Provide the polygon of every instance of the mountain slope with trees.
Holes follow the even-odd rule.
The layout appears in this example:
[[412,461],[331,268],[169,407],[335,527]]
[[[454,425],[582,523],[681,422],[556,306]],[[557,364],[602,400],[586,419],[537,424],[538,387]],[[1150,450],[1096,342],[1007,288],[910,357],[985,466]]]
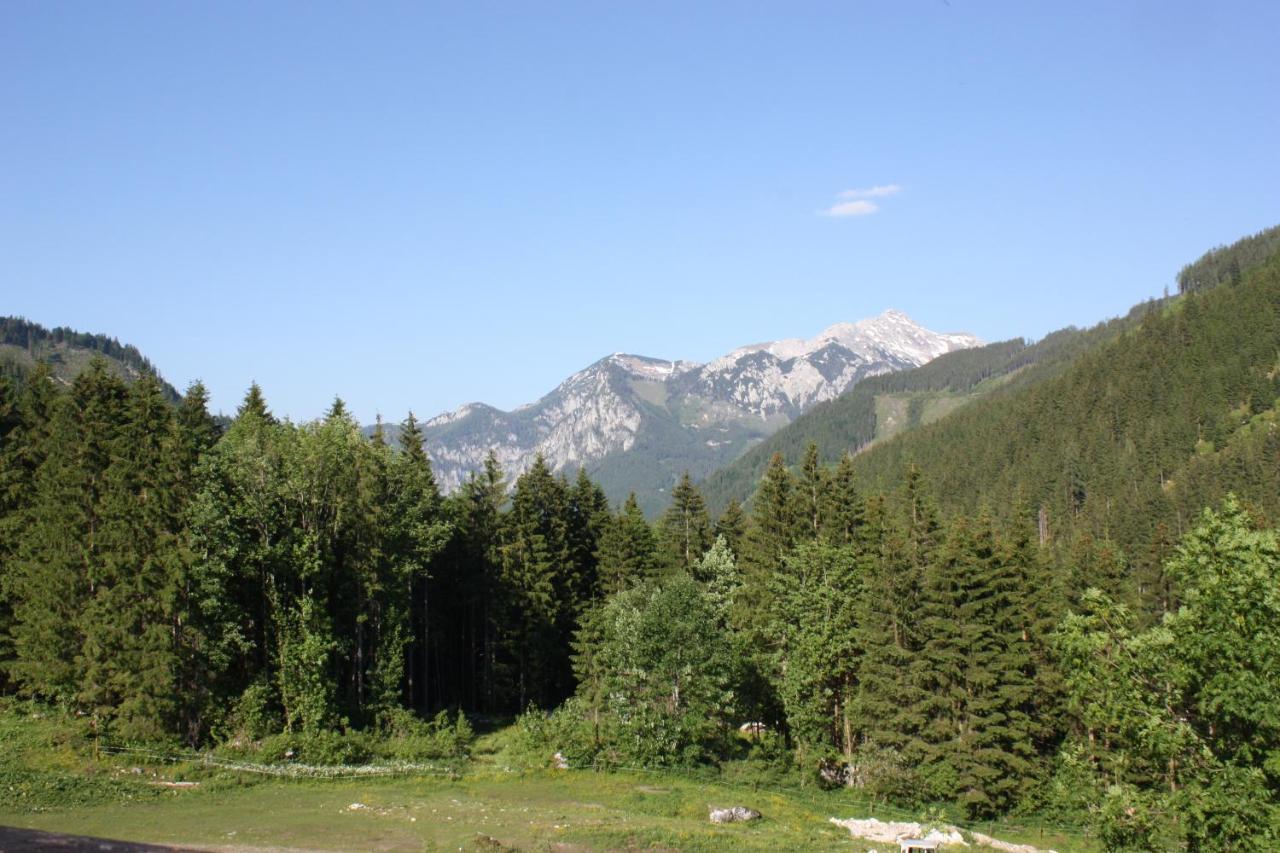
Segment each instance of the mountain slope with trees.
[[[1108,849],[1273,849],[1280,841],[1280,550],[1275,529],[1280,513],[1280,257],[1270,257],[1227,282],[1142,308],[1073,357],[1005,373],[1008,387],[831,465],[811,442],[795,467],[773,454],[746,509],[732,500],[716,518],[688,473],[656,525],[648,523],[634,495],[618,508],[581,469],[572,480],[539,457],[509,485],[494,455],[453,494],[441,495],[415,419],[404,420],[393,448],[379,426],[366,435],[338,399],[322,419],[298,425],[275,418],[255,385],[225,431],[209,415],[199,385],[171,407],[153,376],[126,384],[99,358],[64,388],[41,366],[19,388],[0,376],[0,689],[81,714],[102,743],[177,744],[339,763],[375,755],[415,760],[464,753],[472,733],[466,715],[518,715],[510,750],[533,766],[688,768],[801,780],[970,821],[1022,813],[1089,824]],[[1015,342],[938,369],[937,382],[976,388],[1028,348]],[[1052,373],[1021,388],[1013,384],[1036,369]]]
[[[80,332],[64,327],[49,329],[20,317],[0,317],[0,374],[18,383],[39,364],[47,365],[52,376],[64,384],[69,384],[97,356],[102,356],[116,374],[129,381],[134,381],[145,375],[160,377],[157,369],[137,348],[105,335]],[[179,394],[172,386],[160,378],[161,391],[172,402],[179,400]]]
[[1031,344],[1019,338],[944,355],[921,367],[867,379],[843,396],[820,404],[707,478],[702,486],[712,507],[720,510],[731,500],[746,503],[774,453],[781,454],[788,464],[797,465],[810,442],[818,445],[825,462],[834,463],[845,452],[857,453],[901,431],[913,429],[947,414],[958,407],[987,396],[1010,394],[1056,375],[1085,351],[1118,335],[1123,328],[1154,308],[1156,303],[1146,303],[1135,308],[1127,318],[1109,321],[1085,330],[1067,327]]
[[1216,262],[1240,267],[1239,277],[1212,288],[1191,290],[1153,311],[1118,336],[1084,353],[1063,373],[1013,393],[995,395],[857,456],[854,473],[870,489],[894,489],[913,465],[924,473],[943,506],[971,512],[984,504],[1003,512],[1028,504],[1042,513],[1046,535],[1114,540],[1127,551],[1163,530],[1173,538],[1186,531],[1203,506],[1217,503],[1232,489],[1265,519],[1280,519],[1280,487],[1275,422],[1280,383],[1280,248],[1263,262],[1246,265],[1255,255],[1256,237],[1210,254]]
[[480,469],[490,451],[511,474],[524,473],[539,454],[555,473],[585,468],[616,503],[634,492],[642,509],[656,518],[683,471],[703,478],[819,402],[838,396],[868,377],[911,368],[948,353],[979,344],[970,334],[938,334],[891,310],[855,323],[837,323],[812,338],[783,340],[741,347],[708,363],[676,362],[616,353],[571,376],[534,403],[506,412],[477,402],[431,419],[423,425],[426,446],[444,491],[451,492]]

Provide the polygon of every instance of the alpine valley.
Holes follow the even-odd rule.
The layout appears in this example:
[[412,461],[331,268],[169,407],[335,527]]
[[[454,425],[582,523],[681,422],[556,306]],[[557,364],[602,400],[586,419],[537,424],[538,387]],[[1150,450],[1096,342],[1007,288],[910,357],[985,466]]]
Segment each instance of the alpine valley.
[[918,367],[941,355],[982,344],[972,334],[942,334],[924,328],[899,311],[888,310],[874,318],[831,326],[816,336],[743,346],[706,364],[615,353],[572,375],[538,401],[507,412],[479,402],[435,417],[424,425],[425,446],[440,484],[447,492],[455,489],[481,467],[491,450],[507,475],[513,478],[528,469],[539,454],[553,471],[570,473],[583,467],[616,503],[634,491],[642,508],[652,517],[668,504],[667,490],[685,470],[697,480],[724,466],[816,404],[839,397],[867,377]]

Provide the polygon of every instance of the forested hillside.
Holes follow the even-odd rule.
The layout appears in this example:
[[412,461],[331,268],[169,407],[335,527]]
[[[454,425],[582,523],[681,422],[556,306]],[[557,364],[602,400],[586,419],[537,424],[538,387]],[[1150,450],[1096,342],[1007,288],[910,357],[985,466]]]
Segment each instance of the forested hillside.
[[1186,293],[1213,288],[1221,284],[1239,282],[1245,271],[1261,264],[1280,251],[1280,226],[1275,226],[1248,237],[1243,238],[1230,246],[1222,246],[1209,251],[1199,259],[1183,268],[1177,277],[1179,293]]
[[538,459],[509,488],[495,458],[452,495],[442,498],[415,419],[402,422],[393,449],[379,427],[366,436],[339,399],[317,422],[278,421],[255,385],[225,431],[208,413],[198,384],[173,407],[152,375],[127,384],[99,358],[65,388],[38,366],[19,387],[0,377],[0,687],[84,715],[104,743],[224,745],[295,755],[412,754],[468,740],[468,716],[517,715],[513,748],[539,765],[750,768],[810,784],[845,785],[881,799],[968,820],[1028,813],[1090,825],[1108,849],[1268,849],[1280,842],[1280,550],[1273,528],[1280,517],[1280,256],[1224,284],[1137,308],[1131,318],[1027,346],[1015,340],[938,363],[930,373],[886,378],[879,391],[973,390],[1004,377],[1003,386],[946,416],[828,465],[813,442],[795,467],[773,454],[747,511],[732,499],[715,519],[687,474],[657,524],[649,524],[634,497],[616,508],[585,474],[570,482]]
[[[106,335],[85,333],[62,327],[49,329],[19,317],[0,317],[0,374],[18,383],[38,364],[48,365],[52,376],[66,384],[86,367],[95,355],[103,356],[117,374],[130,381],[144,375],[160,376],[153,364],[134,346],[120,343],[117,339]],[[176,401],[179,395],[171,385],[161,380],[161,387],[169,400]]]
[[947,414],[962,405],[986,396],[1011,393],[1055,375],[1086,350],[1116,336],[1124,326],[1154,308],[1154,302],[1138,306],[1127,318],[1104,323],[1087,330],[1068,328],[1053,333],[1032,345],[1018,339],[990,344],[979,348],[946,354],[921,367],[870,378],[835,400],[822,403],[711,476],[702,484],[710,505],[719,511],[731,500],[746,503],[774,453],[778,453],[791,465],[798,465],[807,445],[816,443],[825,462],[836,462],[843,453],[860,451],[903,430],[913,429]]
[[1203,508],[1233,490],[1266,520],[1280,520],[1280,469],[1275,421],[1280,372],[1280,253],[1253,267],[1244,266],[1256,246],[1252,239],[1236,247],[1214,250],[1215,262],[1243,268],[1237,281],[1182,295],[1112,341],[1088,351],[1063,374],[1011,394],[996,395],[857,457],[854,474],[870,489],[894,489],[912,465],[920,469],[945,508],[972,512],[985,505],[1001,515],[1022,504],[1042,510],[1049,537],[1113,540],[1134,559],[1155,538],[1180,536]]

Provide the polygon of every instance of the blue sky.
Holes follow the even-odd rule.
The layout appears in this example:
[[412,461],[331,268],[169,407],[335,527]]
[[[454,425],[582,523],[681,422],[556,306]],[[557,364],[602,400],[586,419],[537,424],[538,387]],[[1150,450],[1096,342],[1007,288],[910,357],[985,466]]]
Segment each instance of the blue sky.
[[313,418],[339,393],[361,419],[429,416],[474,399],[509,407],[534,399],[570,373],[615,350],[704,361],[746,342],[803,335],[895,306],[929,327],[996,339],[1091,323],[1162,291],[1181,265],[1211,246],[1280,222],[1280,3],[1100,2],[582,3],[62,3],[6,2],[0,15],[0,312],[112,335],[139,346],[177,386],[202,377],[217,408],[230,411],[255,378],[278,414]]

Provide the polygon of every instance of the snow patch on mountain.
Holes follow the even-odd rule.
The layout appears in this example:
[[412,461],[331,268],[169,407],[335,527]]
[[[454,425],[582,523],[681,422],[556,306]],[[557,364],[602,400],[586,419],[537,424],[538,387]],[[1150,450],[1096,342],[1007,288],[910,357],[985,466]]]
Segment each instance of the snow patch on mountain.
[[[438,416],[424,424],[425,446],[444,489],[456,490],[492,451],[508,477],[519,476],[540,453],[553,470],[590,466],[605,458],[638,450],[644,435],[666,435],[665,440],[648,442],[644,452],[661,455],[675,435],[688,434],[687,448],[697,448],[723,462],[727,447],[735,453],[747,449],[750,436],[761,437],[789,422],[814,404],[837,397],[868,376],[919,366],[947,352],[982,344],[973,335],[936,333],[925,329],[900,312],[889,310],[872,319],[832,325],[813,338],[795,338],[741,347],[706,364],[615,353],[574,374],[541,399],[507,413],[478,402]],[[712,441],[696,433],[713,428],[721,433]],[[692,466],[698,460],[683,458],[681,464]]]

